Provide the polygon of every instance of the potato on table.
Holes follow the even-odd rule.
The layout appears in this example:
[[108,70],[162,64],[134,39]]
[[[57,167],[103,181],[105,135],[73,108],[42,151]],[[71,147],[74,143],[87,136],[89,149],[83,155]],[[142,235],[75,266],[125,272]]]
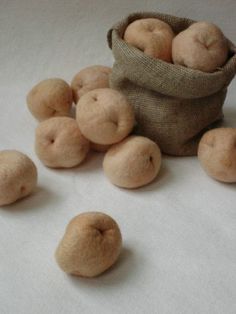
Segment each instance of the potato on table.
[[125,96],[119,92],[115,90],[107,88],[97,89],[89,92],[82,96],[77,105],[76,110],[76,119],[80,129],[84,136],[90,140],[90,141],[98,144],[107,145],[119,142],[129,134],[133,129],[135,120],[134,109]]
[[78,73],[75,75],[71,83],[71,87],[73,91],[73,97],[76,105],[78,101],[83,95],[92,90],[100,88],[109,88],[109,75],[111,72],[111,68],[106,66],[96,65],[88,67],[87,67],[83,69]]
[[147,138],[140,136],[130,136],[121,142],[111,147],[106,154],[104,158],[103,165],[104,171],[106,175],[113,184],[120,187],[129,188],[137,188],[145,185],[149,183],[154,180],[158,173],[160,169],[161,163],[161,153],[159,148],[156,143]]
[[35,139],[35,150],[38,157],[46,166],[54,168],[69,168],[74,167],[80,164],[85,158],[89,150],[89,142],[81,133],[75,120],[75,119],[67,117],[55,117],[42,122],[38,126],[36,130]]
[[236,128],[217,128],[209,131],[205,133],[201,140],[199,144],[198,151],[198,158],[203,168],[208,175],[219,181],[231,183],[236,182]]
[[35,188],[37,184],[37,169],[35,165],[31,159],[27,156],[19,151],[13,150],[5,150],[0,152],[0,206],[9,204],[13,203],[19,199],[23,198],[27,196],[32,193]]
[[97,212],[86,212],[88,213],[83,213],[73,218],[68,225],[65,233],[57,248],[55,255],[59,267],[65,272],[69,274],[85,277],[94,277],[104,272],[114,264],[118,258],[121,250],[122,242],[122,236],[118,225],[111,217],[103,213]]
[[52,117],[61,116],[69,116],[72,104],[72,91],[70,87],[64,80],[57,78],[53,78],[51,79],[47,79],[42,81],[32,88],[27,97],[27,101],[28,107],[33,116],[38,120],[41,121],[48,119]]

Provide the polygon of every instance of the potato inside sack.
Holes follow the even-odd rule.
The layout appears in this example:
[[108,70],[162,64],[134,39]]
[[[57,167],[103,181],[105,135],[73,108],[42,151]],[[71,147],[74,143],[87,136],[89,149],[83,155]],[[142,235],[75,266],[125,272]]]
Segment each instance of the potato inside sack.
[[221,30],[215,25],[211,23],[205,22],[198,22],[193,24],[185,30],[181,32],[174,38],[172,48],[172,52],[173,62],[176,64],[182,65],[192,69],[199,70],[205,72],[214,72],[220,67],[224,65],[227,59],[229,51],[229,44]]
[[133,22],[129,24],[125,31],[124,36],[124,40],[131,45],[139,49],[149,56],[155,58],[160,59],[167,62],[171,62],[172,58],[172,41],[174,37],[174,33],[170,26],[166,23],[158,19],[154,18],[148,18],[144,19],[138,19]]

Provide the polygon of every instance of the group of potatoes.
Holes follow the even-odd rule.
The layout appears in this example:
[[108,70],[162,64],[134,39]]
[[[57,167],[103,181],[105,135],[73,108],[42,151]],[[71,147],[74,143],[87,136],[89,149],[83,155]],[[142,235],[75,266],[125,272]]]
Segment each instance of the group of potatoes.
[[[64,81],[60,79],[51,79],[42,81],[33,88],[28,95],[27,100],[28,106],[31,112],[40,122],[36,130],[35,143],[35,152],[45,166],[55,168],[69,168],[77,166],[85,160],[90,148],[99,151],[106,151],[103,164],[104,171],[111,182],[118,186],[126,188],[136,188],[146,184],[153,180],[159,171],[161,163],[161,154],[158,145],[147,138],[139,136],[128,136],[134,127],[135,117],[133,107],[121,93],[108,87],[109,67],[95,66],[82,70],[72,81],[71,87]],[[73,100],[76,104],[76,119],[69,117]]]
[[[35,139],[35,150],[38,157],[46,167],[59,168],[69,168],[77,166],[85,160],[90,149],[105,152],[103,164],[104,172],[113,184],[126,188],[136,188],[147,184],[154,180],[160,170],[161,162],[161,152],[157,144],[145,137],[130,135],[135,124],[135,116],[133,108],[124,95],[117,91],[109,88],[109,76],[111,68],[103,66],[91,66],[80,71],[74,78],[70,86],[64,81],[58,78],[44,80],[31,89],[27,97],[28,108],[34,117],[40,122],[36,130]],[[213,71],[226,61],[228,50],[226,41],[222,33],[215,25],[204,22],[194,24],[185,31],[175,37],[169,25],[157,19],[145,19],[135,21],[128,26],[124,35],[124,40],[142,50],[150,56],[183,65],[204,71]],[[89,212],[80,214],[71,220],[66,229],[65,235],[60,242],[55,254],[58,265],[67,273],[87,277],[93,277],[99,275],[115,263],[120,253],[122,244],[122,238],[120,230],[116,222],[110,216],[96,212]],[[236,182],[236,129],[230,128],[221,128],[209,131],[203,136],[199,144],[198,157],[203,167],[209,175],[220,181],[227,182]],[[17,151],[0,151],[0,206],[10,204],[30,194],[34,189],[37,183],[37,169],[33,162],[25,155]],[[71,110],[74,101],[76,108],[76,118],[71,118]]]
[[129,44],[139,49],[149,56],[158,59],[187,67],[193,69],[205,72],[214,72],[219,67],[225,64],[228,57],[229,45],[227,40],[221,30],[214,24],[207,22],[198,22],[194,23],[186,29],[175,36],[175,34],[170,25],[156,18],[145,18],[136,20],[130,24],[129,24],[124,33],[123,39]]
[[[141,136],[129,136],[135,124],[135,117],[133,107],[121,93],[109,88],[109,79],[110,68],[102,66],[93,66],[80,71],[74,78],[70,86],[64,81],[58,78],[45,80],[34,86],[27,96],[28,107],[33,116],[39,121],[35,134],[35,152],[43,164],[52,168],[69,168],[77,166],[85,160],[90,149],[106,152],[103,164],[104,170],[111,182],[118,186],[128,188],[136,188],[151,182],[159,172],[161,164],[161,153],[158,145],[149,139]],[[68,273],[85,277],[97,276],[114,264],[120,254],[122,243],[122,238],[120,230],[116,222],[109,216],[103,213],[93,212],[87,212],[74,217],[68,225],[64,236],[59,244],[55,254],[56,259],[61,269]],[[34,189],[37,183],[37,170],[32,160],[20,152],[11,150],[0,152],[0,205],[7,205],[30,194]],[[76,119],[71,117],[71,112],[73,101],[76,105]]]

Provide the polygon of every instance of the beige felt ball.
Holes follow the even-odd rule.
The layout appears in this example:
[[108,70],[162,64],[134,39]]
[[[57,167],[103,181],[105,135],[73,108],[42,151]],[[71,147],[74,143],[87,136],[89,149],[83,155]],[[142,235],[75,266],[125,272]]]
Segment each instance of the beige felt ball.
[[75,75],[71,83],[71,87],[73,91],[74,102],[77,104],[78,100],[86,93],[92,90],[100,88],[108,88],[109,86],[109,75],[111,72],[111,68],[106,66],[96,65],[85,68]]
[[156,143],[145,137],[139,136],[130,136],[123,141],[111,147],[106,154],[104,159],[103,164],[104,171],[106,175],[112,183],[120,187],[129,188],[135,188],[143,186],[149,183],[154,180],[158,173],[160,169],[161,163],[161,153],[159,148]]
[[124,40],[131,45],[139,49],[149,56],[151,57],[160,59],[171,63],[172,57],[172,41],[174,37],[174,33],[170,26],[166,23],[158,19],[154,18],[147,18],[145,19],[139,19],[129,24],[125,31],[124,36]]
[[53,78],[51,79],[47,79],[42,81],[32,88],[27,97],[27,101],[28,107],[33,116],[38,120],[42,121],[52,117],[59,116],[69,116],[72,104],[73,99],[72,98],[72,91],[70,87],[64,80],[57,78]]
[[116,222],[109,216],[103,213],[97,212],[86,212],[88,213],[83,213],[73,218],[68,225],[65,233],[57,248],[55,255],[57,263],[63,271],[69,274],[85,277],[94,277],[102,273],[113,265],[117,260],[121,250],[122,242],[122,238],[120,230]]
[[29,157],[22,153],[14,150],[5,150],[0,152],[0,206],[9,204],[13,203],[19,199],[23,198],[29,195],[35,189],[37,182],[37,170],[35,165]]
[[199,144],[198,151],[198,158],[203,168],[207,173],[210,176],[219,181],[231,183],[236,182],[236,128],[219,128],[208,131],[204,134]]
[[181,32],[174,38],[172,46],[172,54],[173,62],[176,64],[182,65],[192,69],[199,70],[205,72],[212,72],[223,65],[224,65],[227,59],[229,47],[227,41],[222,32],[217,26],[211,23],[205,22],[198,22],[193,24],[188,28],[185,31]]
[[68,168],[76,166],[80,164],[85,158],[89,150],[89,142],[81,133],[75,120],[71,118],[67,117],[55,117],[44,121],[39,124],[36,130],[35,147],[36,154],[39,158],[46,166],[54,168]]
[[77,105],[76,112],[76,119],[80,129],[84,136],[92,142],[99,144],[107,145],[119,142],[129,134],[133,128],[135,119],[133,108],[124,95],[117,91],[109,88],[102,89],[97,89],[89,92],[82,96]]

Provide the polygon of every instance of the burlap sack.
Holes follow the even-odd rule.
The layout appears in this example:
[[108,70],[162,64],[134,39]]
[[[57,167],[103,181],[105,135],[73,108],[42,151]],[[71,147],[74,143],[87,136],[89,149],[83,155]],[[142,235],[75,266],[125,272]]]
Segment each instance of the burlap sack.
[[161,60],[151,58],[139,50],[126,43],[122,38],[127,25],[137,19],[151,17],[158,18],[168,23],[172,28],[176,34],[185,29],[195,21],[188,19],[157,13],[136,13],[130,15],[114,26],[108,31],[108,43],[114,55],[115,61],[110,79],[111,87],[122,91],[128,98],[135,108],[137,124],[136,133],[144,135],[152,139],[158,143],[164,153],[175,155],[196,155],[198,142],[203,133],[207,130],[216,126],[223,118],[222,108],[226,95],[227,87],[233,78],[236,72],[236,59],[235,48],[229,40],[230,49],[228,61],[224,66],[213,73],[206,73],[165,62]]

